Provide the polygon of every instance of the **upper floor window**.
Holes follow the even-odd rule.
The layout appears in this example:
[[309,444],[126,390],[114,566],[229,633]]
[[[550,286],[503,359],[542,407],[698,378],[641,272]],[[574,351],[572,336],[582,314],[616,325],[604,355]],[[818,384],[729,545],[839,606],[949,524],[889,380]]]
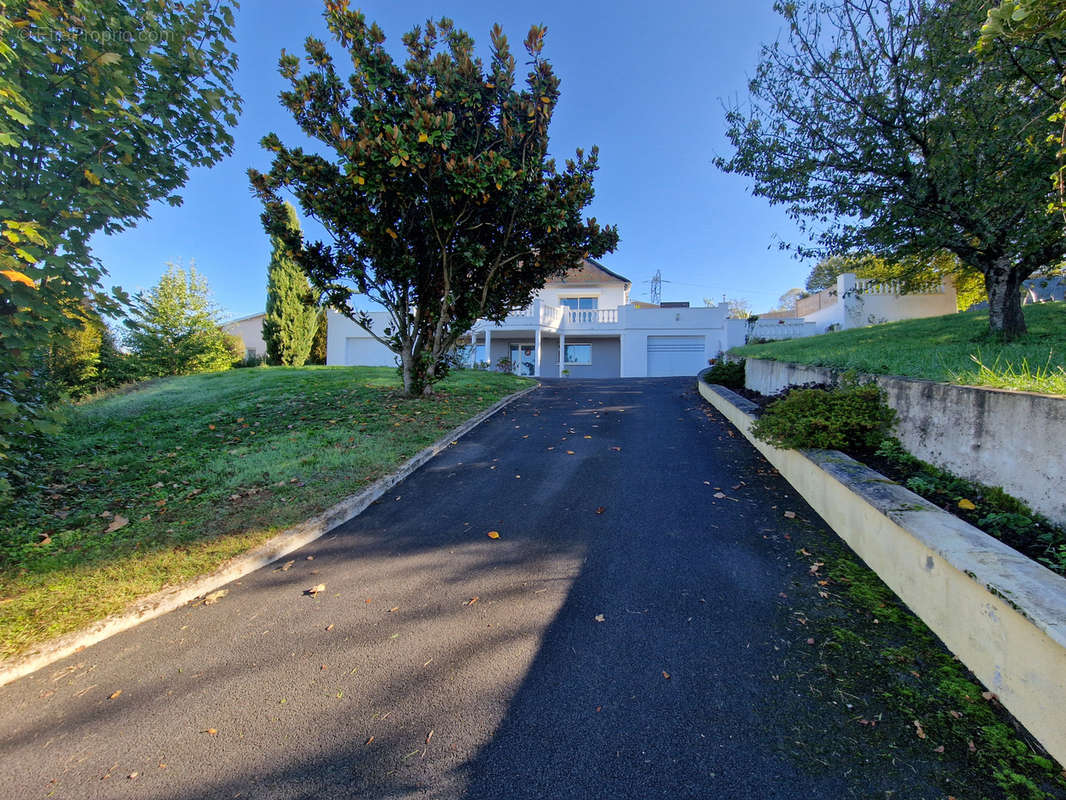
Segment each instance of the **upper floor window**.
[[560,298],[561,305],[571,310],[593,310],[598,308],[598,297],[570,297]]

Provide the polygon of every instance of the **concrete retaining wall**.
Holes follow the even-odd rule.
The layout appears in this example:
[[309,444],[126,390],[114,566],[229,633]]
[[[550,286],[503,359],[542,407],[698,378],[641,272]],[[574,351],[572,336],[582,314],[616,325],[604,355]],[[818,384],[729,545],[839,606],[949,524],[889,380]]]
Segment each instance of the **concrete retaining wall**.
[[1066,704],[1066,580],[996,540],[837,451],[782,450],[753,439],[749,431],[754,405],[728,390],[699,382],[699,392],[737,427],[830,526],[937,635],[1061,764],[1066,762],[1066,727],[1062,715]]
[[[962,477],[1004,489],[1059,524],[1066,524],[1066,491],[1062,488],[1066,471],[1066,398],[1028,393],[970,387],[885,376],[871,376],[886,391],[888,403],[899,413],[896,433],[906,449],[918,457]],[[833,383],[840,373],[826,368],[760,359],[746,359],[746,387],[771,396],[788,386],[806,383]]]

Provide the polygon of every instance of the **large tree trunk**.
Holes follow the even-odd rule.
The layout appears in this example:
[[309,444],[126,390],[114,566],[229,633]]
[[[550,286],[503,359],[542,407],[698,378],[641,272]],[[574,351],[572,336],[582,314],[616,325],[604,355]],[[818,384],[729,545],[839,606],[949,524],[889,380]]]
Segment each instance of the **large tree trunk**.
[[409,396],[417,395],[414,358],[409,344],[404,344],[399,354],[401,362],[403,386],[404,393]]
[[1020,287],[1024,277],[1022,273],[1013,267],[1008,258],[1000,257],[984,272],[986,289],[989,302],[989,324],[992,331],[1006,339],[1014,339],[1025,333],[1027,329],[1022,311]]

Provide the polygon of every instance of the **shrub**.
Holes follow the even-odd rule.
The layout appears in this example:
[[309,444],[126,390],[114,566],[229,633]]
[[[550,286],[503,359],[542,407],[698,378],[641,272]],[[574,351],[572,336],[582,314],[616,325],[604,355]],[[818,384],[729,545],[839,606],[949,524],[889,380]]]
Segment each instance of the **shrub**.
[[886,405],[884,392],[875,385],[846,384],[831,389],[797,388],[769,405],[761,417],[753,424],[752,433],[756,438],[780,447],[793,448],[836,449],[865,452],[874,451],[888,434],[895,420],[895,411]]
[[740,361],[719,363],[711,367],[703,373],[703,379],[706,383],[720,385],[732,389],[743,389],[745,384],[745,362],[742,358]]

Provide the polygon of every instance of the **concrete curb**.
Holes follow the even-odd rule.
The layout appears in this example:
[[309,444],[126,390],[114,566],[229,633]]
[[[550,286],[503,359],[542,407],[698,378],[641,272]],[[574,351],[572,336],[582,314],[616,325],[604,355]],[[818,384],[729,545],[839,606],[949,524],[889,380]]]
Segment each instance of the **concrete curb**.
[[1066,732],[1062,709],[1066,708],[1066,580],[988,535],[840,452],[824,450],[783,450],[754,439],[750,432],[755,405],[728,390],[699,381],[699,392],[743,434],[851,548],[946,645],[1061,764],[1066,762]]
[[353,519],[390,489],[458,439],[513,402],[538,388],[539,384],[508,396],[471,418],[407,461],[396,471],[379,479],[359,493],[346,498],[319,514],[278,534],[258,547],[230,560],[209,574],[177,586],[169,587],[143,598],[124,611],[93,623],[85,628],[42,643],[34,649],[0,665],[0,687],[67,656],[155,617],[160,616],[277,560],[319,538],[334,528]]

